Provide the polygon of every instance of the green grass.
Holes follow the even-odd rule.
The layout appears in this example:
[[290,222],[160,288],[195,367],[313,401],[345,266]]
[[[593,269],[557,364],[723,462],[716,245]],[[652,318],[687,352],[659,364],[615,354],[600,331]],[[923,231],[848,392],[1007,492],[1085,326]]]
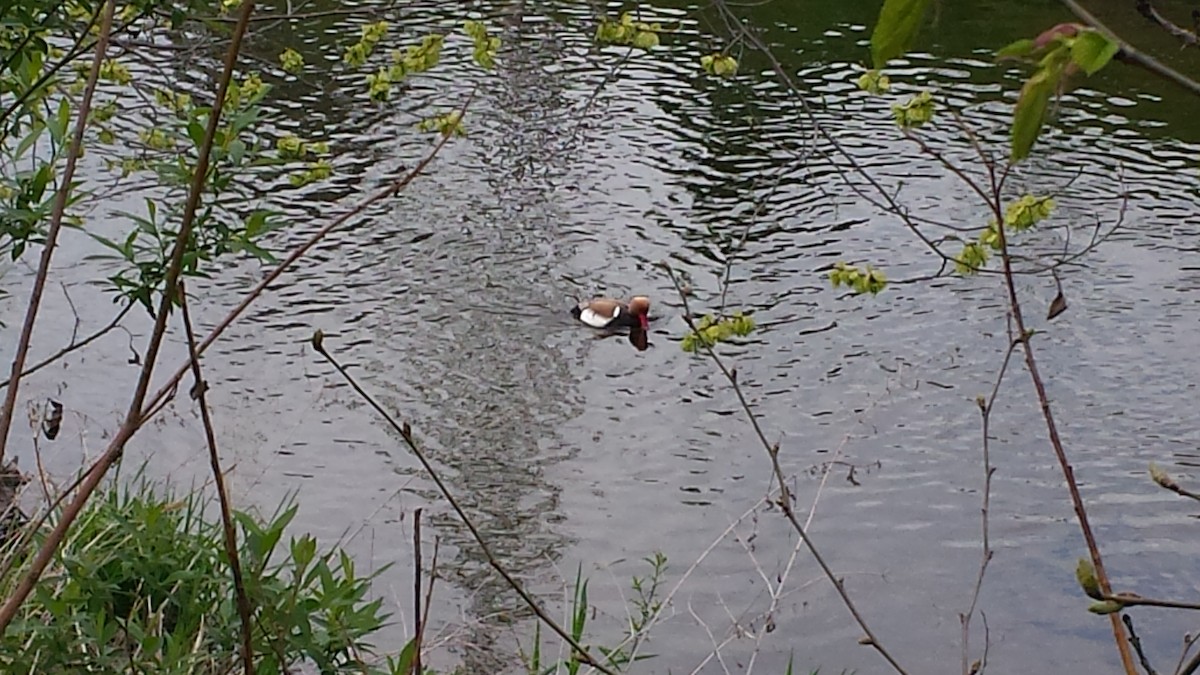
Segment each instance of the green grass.
[[[0,671],[10,673],[140,672],[170,674],[222,674],[240,671],[240,621],[220,527],[209,500],[192,493],[180,498],[139,478],[126,487],[109,486],[86,506],[55,559],[0,642]],[[238,512],[240,557],[248,595],[256,612],[252,635],[257,673],[271,675],[308,664],[323,673],[398,673],[402,658],[382,669],[367,638],[387,621],[379,600],[367,601],[371,577],[360,576],[344,550],[320,551],[313,537],[283,538],[298,507],[290,503],[266,520]],[[6,593],[24,572],[24,559],[0,583]]]

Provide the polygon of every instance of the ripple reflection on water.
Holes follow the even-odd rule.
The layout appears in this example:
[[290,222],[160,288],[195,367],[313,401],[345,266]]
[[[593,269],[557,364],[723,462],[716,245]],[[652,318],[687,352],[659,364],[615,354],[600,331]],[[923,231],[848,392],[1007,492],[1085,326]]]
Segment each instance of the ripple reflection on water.
[[[833,160],[776,80],[747,78],[727,85],[699,76],[688,55],[705,39],[685,20],[674,47],[626,61],[612,82],[572,23],[587,19],[574,4],[552,18],[507,7],[504,61],[494,76],[480,76],[452,53],[437,76],[413,80],[395,108],[363,106],[357,78],[288,84],[307,92],[303,107],[282,110],[276,131],[329,137],[338,151],[336,181],[278,198],[296,222],[273,242],[282,249],[301,241],[352,194],[394,178],[429,149],[412,125],[428,104],[453,105],[475,79],[481,84],[467,139],[449,145],[430,173],[323,244],[208,357],[223,435],[247,497],[268,507],[287,490],[300,489],[304,524],[330,539],[366,523],[350,545],[372,564],[399,563],[381,580],[381,593],[405,607],[409,555],[407,513],[426,506],[448,543],[443,563],[472,622],[463,658],[476,670],[492,670],[512,641],[495,612],[524,613],[493,577],[401,446],[304,345],[316,326],[376,393],[409,418],[500,555],[520,576],[549,591],[581,561],[592,575],[600,626],[619,631],[625,607],[616,589],[653,550],[669,553],[673,580],[769,485],[768,465],[727,386],[707,361],[679,351],[679,303],[654,262],[666,259],[692,279],[698,309],[716,310],[729,260],[728,305],[752,311],[761,328],[746,344],[725,349],[770,438],[778,438],[802,508],[817,499],[819,480],[806,470],[831,458],[860,465],[856,487],[837,471],[823,489],[811,531],[883,637],[916,672],[957,663],[957,622],[978,562],[980,461],[975,395],[988,392],[1006,340],[1003,295],[994,277],[894,285],[878,298],[847,298],[829,288],[823,272],[840,259],[884,265],[893,280],[928,275],[939,264],[899,222],[866,203],[842,181],[846,160]],[[1030,237],[1041,251],[1062,247],[1064,227],[1081,243],[1096,222],[1116,219],[1123,180],[1130,196],[1124,226],[1093,259],[1062,274],[1071,309],[1048,327],[1041,319],[1054,282],[1022,279],[1052,400],[1109,560],[1124,583],[1184,597],[1194,592],[1191,579],[1177,577],[1195,555],[1185,509],[1144,480],[1146,462],[1175,463],[1182,476],[1196,465],[1197,419],[1189,402],[1200,375],[1188,345],[1198,317],[1197,287],[1194,146],[1144,135],[1149,127],[1103,92],[1080,88],[1063,98],[1060,127],[1014,179],[1020,185],[1068,184],[1053,225]],[[994,417],[993,563],[984,590],[995,667],[1091,672],[1112,659],[1107,628],[1084,611],[1069,570],[1082,548],[1023,370],[1014,363]],[[795,541],[776,512],[767,511],[709,554],[655,632],[653,671],[691,669],[713,647],[697,618],[722,636],[733,617],[752,624]],[[983,224],[970,192],[891,130],[887,104],[855,94],[856,65],[830,60],[794,68],[803,87],[823,97],[814,115],[853,156],[922,216],[960,224]],[[792,649],[800,666],[877,671],[877,657],[855,644],[857,633],[810,560],[801,556],[758,661],[761,668],[782,671]],[[987,142],[1002,143],[1013,76],[983,60],[914,56],[892,79],[941,89]],[[572,295],[651,293],[660,316],[644,353],[619,340],[593,340],[562,315]],[[150,442],[162,464],[200,470],[195,419],[185,410],[163,422]],[[79,357],[75,406],[103,419],[111,404],[99,382],[113,376],[95,357]],[[201,290],[210,323],[262,272],[247,263]],[[1165,654],[1185,628],[1175,618],[1149,615],[1142,639]],[[952,159],[975,171],[971,152],[943,124],[925,134]],[[401,30],[452,20],[436,2],[407,6]],[[826,46],[862,40],[861,25],[825,36]],[[747,659],[754,645],[743,637],[722,650],[727,658]],[[336,59],[324,34],[293,38]],[[94,269],[83,264],[69,275],[90,279]]]

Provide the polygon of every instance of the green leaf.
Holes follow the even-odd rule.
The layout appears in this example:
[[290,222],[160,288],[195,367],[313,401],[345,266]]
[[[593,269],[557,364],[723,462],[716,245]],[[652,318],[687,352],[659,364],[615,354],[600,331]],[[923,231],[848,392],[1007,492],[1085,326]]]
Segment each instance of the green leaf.
[[23,157],[28,150],[34,146],[41,136],[46,127],[40,122],[34,122],[30,127],[30,131],[26,137],[19,144],[15,153],[15,158]]
[[1058,80],[1058,72],[1043,70],[1032,76],[1024,85],[1015,109],[1011,133],[1010,162],[1015,163],[1027,157],[1041,129],[1047,107]]
[[67,98],[63,98],[60,102],[56,116],[48,121],[49,128],[52,140],[57,144],[62,144],[66,136],[68,126],[70,119],[70,109]]
[[658,34],[651,31],[640,31],[634,35],[632,42],[632,46],[645,50],[649,50],[655,47],[659,46],[660,42]]
[[1075,38],[1071,46],[1071,59],[1090,76],[1104,67],[1120,49],[1120,45],[1095,31],[1089,30],[1081,33]]
[[878,21],[871,37],[871,47],[873,62],[876,69],[884,67],[888,61],[902,54],[908,50],[918,33],[930,0],[886,0],[880,12]]
[[203,145],[204,138],[206,130],[204,126],[197,120],[194,119],[188,122],[187,129],[188,135],[197,148]]
[[1088,611],[1093,613],[1102,615],[1111,614],[1122,610],[1124,606],[1122,603],[1111,600],[1093,602],[1088,606]]
[[230,144],[228,152],[231,162],[236,166],[240,166],[244,158],[247,149],[245,142],[239,139],[235,139]]
[[1035,49],[1035,44],[1033,40],[1025,38],[1013,42],[997,51],[995,55],[997,59],[1014,58],[1019,58],[1029,56]]
[[1095,600],[1103,600],[1104,596],[1101,590],[1094,567],[1089,559],[1081,557],[1078,562],[1076,573],[1076,579],[1087,596]]
[[394,672],[406,675],[411,673],[416,653],[416,637],[414,637],[403,648],[399,656],[399,661]]

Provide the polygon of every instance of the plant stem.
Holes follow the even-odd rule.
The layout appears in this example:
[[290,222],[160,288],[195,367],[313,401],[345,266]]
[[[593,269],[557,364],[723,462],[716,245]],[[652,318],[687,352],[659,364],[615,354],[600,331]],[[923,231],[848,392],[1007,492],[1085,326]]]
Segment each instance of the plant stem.
[[423,628],[421,603],[422,583],[421,521],[423,509],[417,508],[414,513],[413,520],[414,576],[413,600],[414,604],[414,648],[411,675],[422,675],[421,656],[421,640]]
[[[989,523],[991,485],[995,470],[990,463],[990,418],[997,396],[1018,342],[1010,336],[1010,342],[990,395],[986,400],[980,398],[979,405],[982,422],[982,459],[985,470],[981,511],[982,550],[980,564],[968,610],[960,615],[962,630],[962,643],[961,666],[963,675],[970,675],[970,623],[976,609],[987,569],[994,554],[990,546]],[[986,658],[987,646],[985,645],[983,658],[975,675],[981,675],[986,668]]]
[[343,377],[350,385],[402,438],[429,475],[443,496],[451,506],[479,546],[489,564],[520,597],[539,619],[560,636],[573,650],[578,660],[608,675],[615,675],[614,671],[604,665],[554,620],[501,564],[471,519],[446,485],[438,472],[416,442],[409,424],[397,422],[346,370],[324,347],[322,334],[318,331],[312,342],[314,349],[324,357]]
[[[81,340],[70,344],[39,362],[25,369],[21,374],[22,379],[42,369],[68,354],[84,347],[115,329],[135,305],[127,304],[107,325]],[[8,386],[12,380],[10,378],[0,382],[0,388]]]
[[20,383],[54,252],[72,187],[77,163],[83,148],[83,141],[102,63],[107,52],[115,11],[115,0],[110,0],[97,12],[102,14],[99,37],[81,101],[63,172],[55,198],[43,247],[12,364],[4,401],[0,409],[0,463],[4,459]]
[[[208,164],[216,129],[250,14],[253,10],[255,0],[243,0],[238,23],[233,33],[204,138],[201,144],[188,198],[165,277],[163,293],[137,385],[125,419],[102,455],[87,471],[73,500],[68,504],[32,561],[29,569],[0,608],[0,635],[5,631],[62,543],[67,532],[110,468],[122,455],[126,443],[143,424],[142,406],[165,331],[181,267],[183,256],[208,172]],[[100,40],[92,74],[97,75],[106,40]],[[110,27],[115,0],[109,0],[104,24]],[[8,390],[11,396],[16,390],[15,384]],[[80,119],[86,121],[87,113],[83,110]],[[76,139],[81,141],[81,130]]]
[[[1101,591],[1106,595],[1111,594],[1111,588],[1103,563],[1099,547],[1094,536],[1072,467],[1067,457],[1058,431],[1044,383],[1039,372],[1031,342],[1031,334],[1027,331],[1021,304],[1016,289],[1001,203],[1001,195],[994,194],[991,206],[999,235],[1003,275],[1008,294],[1009,308],[1016,326],[1017,336],[1023,347],[1026,366],[1031,378],[1043,415],[1051,444],[1063,474],[1074,509],[1093,564]],[[1124,628],[1116,614],[1110,614],[1109,618],[1123,667],[1127,675],[1136,675],[1136,670]]]
[[253,611],[246,592],[238,552],[236,531],[233,523],[232,510],[220,462],[210,410],[207,401],[207,383],[203,378],[196,348],[196,340],[187,303],[185,286],[181,280],[178,289],[181,313],[185,328],[195,385],[193,391],[199,406],[209,453],[210,463],[217,491],[224,534],[224,541],[235,588],[236,601],[241,623],[243,671],[245,675],[255,675],[251,619]]
[[1117,58],[1121,59],[1138,66],[1150,72],[1187,90],[1194,95],[1200,95],[1200,83],[1184,75],[1140,51],[1114,34],[1109,28],[1102,23],[1075,0],[1061,0],[1066,7],[1078,18],[1101,33],[1120,47]]
[[[741,406],[771,461],[772,471],[780,493],[777,503],[821,569],[824,575],[831,583],[849,612],[865,634],[863,642],[876,650],[898,674],[906,675],[906,671],[878,640],[846,591],[842,582],[834,573],[795,514],[792,495],[778,458],[779,445],[768,440],[757,418],[744,395],[735,373],[729,369],[708,341],[700,340],[701,344],[710,358],[730,384]],[[692,331],[698,333],[698,329],[693,320],[686,294],[680,284],[673,269],[663,261],[660,265],[667,271],[684,307],[684,320]]]

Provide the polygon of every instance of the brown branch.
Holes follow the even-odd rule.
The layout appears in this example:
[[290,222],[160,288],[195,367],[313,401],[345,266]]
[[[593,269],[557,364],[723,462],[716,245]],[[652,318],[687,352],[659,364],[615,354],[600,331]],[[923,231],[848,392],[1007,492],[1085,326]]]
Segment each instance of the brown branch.
[[989,527],[990,497],[992,481],[995,469],[990,462],[990,426],[991,414],[1001,385],[1018,342],[1010,337],[1010,342],[990,395],[986,399],[981,396],[977,401],[982,421],[982,457],[985,471],[981,511],[982,548],[981,559],[968,610],[960,615],[960,621],[962,628],[962,646],[961,663],[963,675],[981,675],[986,668],[986,651],[977,668],[972,669],[969,661],[970,623],[976,609],[987,569],[994,553],[990,546]]
[[420,654],[421,646],[421,639],[423,628],[421,603],[422,587],[422,566],[423,562],[421,548],[421,524],[422,508],[417,508],[414,513],[413,520],[414,572],[414,592],[413,596],[414,608],[414,646],[412,668],[411,672],[401,675],[422,675],[421,658]]
[[[198,346],[198,353],[202,355],[245,311],[273,283],[288,269],[331,232],[375,203],[398,193],[405,188],[431,164],[452,135],[443,135],[428,154],[400,178],[372,194],[345,213],[335,218],[314,233],[286,257],[268,274],[246,293],[242,300],[216,325]],[[147,415],[161,409],[173,394],[180,380],[188,370],[189,366],[185,361],[149,400],[145,408]],[[462,120],[474,97],[476,89],[472,90],[457,111]]]
[[[78,493],[63,511],[60,518],[36,554],[26,575],[21,579],[0,608],[0,635],[5,631],[53,557],[69,529],[109,469],[121,457],[126,442],[133,436],[143,423],[142,407],[165,331],[167,319],[177,287],[183,257],[208,173],[209,158],[229,82],[255,0],[244,0],[240,15],[242,19],[234,30],[205,134],[200,146],[190,191],[165,277],[164,289],[138,382],[125,419],[102,455],[83,477]],[[103,38],[98,42],[97,58],[92,75],[98,75],[99,61],[104,54],[100,47],[107,44],[107,29],[102,28]],[[115,0],[109,0],[104,24],[111,24]],[[76,139],[81,141],[83,126],[86,122],[87,110],[83,108]],[[15,383],[8,391],[15,395]],[[69,185],[69,175],[63,184]],[[14,368],[14,373],[20,373],[20,368]]]
[[430,608],[437,576],[437,564],[440,545],[440,540],[435,536],[433,553],[430,566],[430,580],[424,600],[424,612],[420,619],[420,625],[417,631],[417,641],[414,652],[414,675],[423,675],[421,664],[421,650],[424,644],[424,634],[428,629]]
[[1142,647],[1141,641],[1134,628],[1132,616],[1122,613],[1122,620],[1129,632],[1130,636],[1130,642],[1138,656],[1140,662],[1147,675],[1157,675],[1157,673],[1150,663]]
[[255,671],[253,656],[251,615],[253,611],[246,592],[238,553],[236,532],[231,513],[232,509],[222,471],[210,411],[206,397],[208,386],[202,375],[193,327],[187,303],[185,285],[181,280],[178,286],[178,296],[190,354],[194,383],[193,394],[199,406],[214,480],[217,491],[224,534],[224,540],[234,584],[236,603],[241,622],[243,670],[245,675],[254,675]]
[[[1068,459],[1058,431],[1044,383],[1039,372],[1030,338],[1032,334],[1026,327],[1021,303],[1018,297],[1001,204],[1001,195],[995,194],[990,205],[992,209],[1000,242],[1000,254],[1010,311],[1016,327],[1017,338],[1023,346],[1026,365],[1042,411],[1051,444],[1063,474],[1074,509],[1093,564],[1095,568],[1097,580],[1103,593],[1110,594],[1111,588],[1107,574],[1104,569],[1102,559],[1072,467]],[[1115,614],[1109,614],[1114,636],[1126,675],[1132,675],[1136,673],[1124,628]]]
[[1174,672],[1178,675],[1192,675],[1200,665],[1200,651],[1185,666],[1184,661],[1192,648],[1200,638],[1200,632],[1194,635],[1185,634],[1184,641],[1184,647],[1180,656],[1178,663]]
[[[779,459],[779,444],[768,440],[737,379],[736,369],[731,370],[718,355],[713,346],[706,341],[700,340],[704,350],[730,384],[756,435],[770,459],[773,475],[780,493],[777,503],[788,520],[832,585],[853,618],[866,635],[860,642],[874,648],[898,674],[906,675],[906,671],[879,641],[844,588],[843,582],[832,570],[800,521],[793,508],[793,498]],[[673,269],[664,261],[658,263],[668,274],[682,302],[684,311],[683,319],[694,333],[700,334],[694,322],[687,297]]]
[[1200,602],[1194,602],[1149,598],[1130,592],[1123,592],[1119,593],[1103,593],[1100,600],[1114,602],[1126,607],[1143,606],[1173,609],[1200,611]]
[[1150,21],[1156,24],[1173,36],[1179,39],[1187,46],[1196,46],[1200,41],[1200,37],[1194,32],[1179,26],[1158,12],[1150,0],[1137,0],[1136,6],[1139,13]]
[[400,423],[371,396],[324,347],[322,333],[318,331],[313,335],[312,345],[343,377],[360,397],[364,399],[402,438],[434,482],[438,489],[456,513],[482,551],[488,563],[520,597],[541,621],[562,638],[574,651],[580,661],[608,675],[615,675],[614,671],[604,665],[555,621],[501,564],[474,523],[454,496],[417,442],[408,423]]
[[68,150],[63,173],[53,206],[46,236],[10,371],[9,383],[0,412],[0,463],[4,458],[10,429],[15,410],[21,375],[24,369],[51,262],[72,188],[77,163],[83,149],[83,140],[100,71],[107,49],[115,12],[115,0],[109,0],[96,16],[102,13],[100,33],[78,112],[75,127]]
[[1200,96],[1200,83],[1186,76],[1145,54],[1115,35],[1112,31],[1078,3],[1074,0],[1061,0],[1066,7],[1079,19],[1104,35],[1110,40],[1119,45],[1120,51],[1115,58],[1140,67],[1161,78],[1174,83],[1195,95]]
[[[116,328],[133,307],[132,303],[127,305],[106,325],[77,343],[73,341],[68,345],[34,365],[25,369],[20,376],[24,378],[42,369],[68,354],[84,347],[107,334]],[[6,387],[11,381],[11,377],[0,382],[0,388]]]
[[[416,166],[393,183],[371,195],[344,214],[335,218],[312,235],[294,250],[244,296],[243,300],[228,313],[197,347],[197,353],[201,354],[218,339],[273,282],[331,232],[371,205],[404,189],[431,164],[451,136],[444,136]],[[24,530],[21,541],[14,547],[14,551],[22,551],[32,539],[33,533],[40,529],[63,501],[97,470],[104,459],[103,455],[71,483],[37,522]],[[174,394],[180,380],[190,369],[190,357],[178,369],[151,398],[143,410],[143,422],[151,418],[164,408]],[[125,445],[140,427],[126,432],[120,431],[110,442],[109,449]],[[6,577],[17,558],[15,552],[11,553],[0,568],[0,578]],[[460,116],[464,115],[474,96],[474,89],[459,109]]]
[[[1103,568],[1101,557],[1073,471],[1060,438],[1043,381],[1038,370],[1030,338],[1033,334],[1026,329],[1022,308],[1016,289],[1016,277],[1005,226],[1002,202],[1003,183],[1007,173],[997,180],[993,171],[989,171],[990,192],[975,182],[971,176],[923,143],[920,138],[906,133],[906,138],[913,141],[982,197],[984,202],[992,213],[1000,243],[1001,270],[1008,296],[1009,314],[1016,327],[1016,337],[1010,336],[1010,353],[1014,339],[1023,345],[1026,365],[1036,392],[1046,425],[1050,441],[1064,475],[1068,490],[1103,593],[1111,593],[1108,577]],[[1115,640],[1126,675],[1137,675],[1123,625],[1115,615],[1109,616]],[[978,152],[982,153],[982,147],[976,146]]]

